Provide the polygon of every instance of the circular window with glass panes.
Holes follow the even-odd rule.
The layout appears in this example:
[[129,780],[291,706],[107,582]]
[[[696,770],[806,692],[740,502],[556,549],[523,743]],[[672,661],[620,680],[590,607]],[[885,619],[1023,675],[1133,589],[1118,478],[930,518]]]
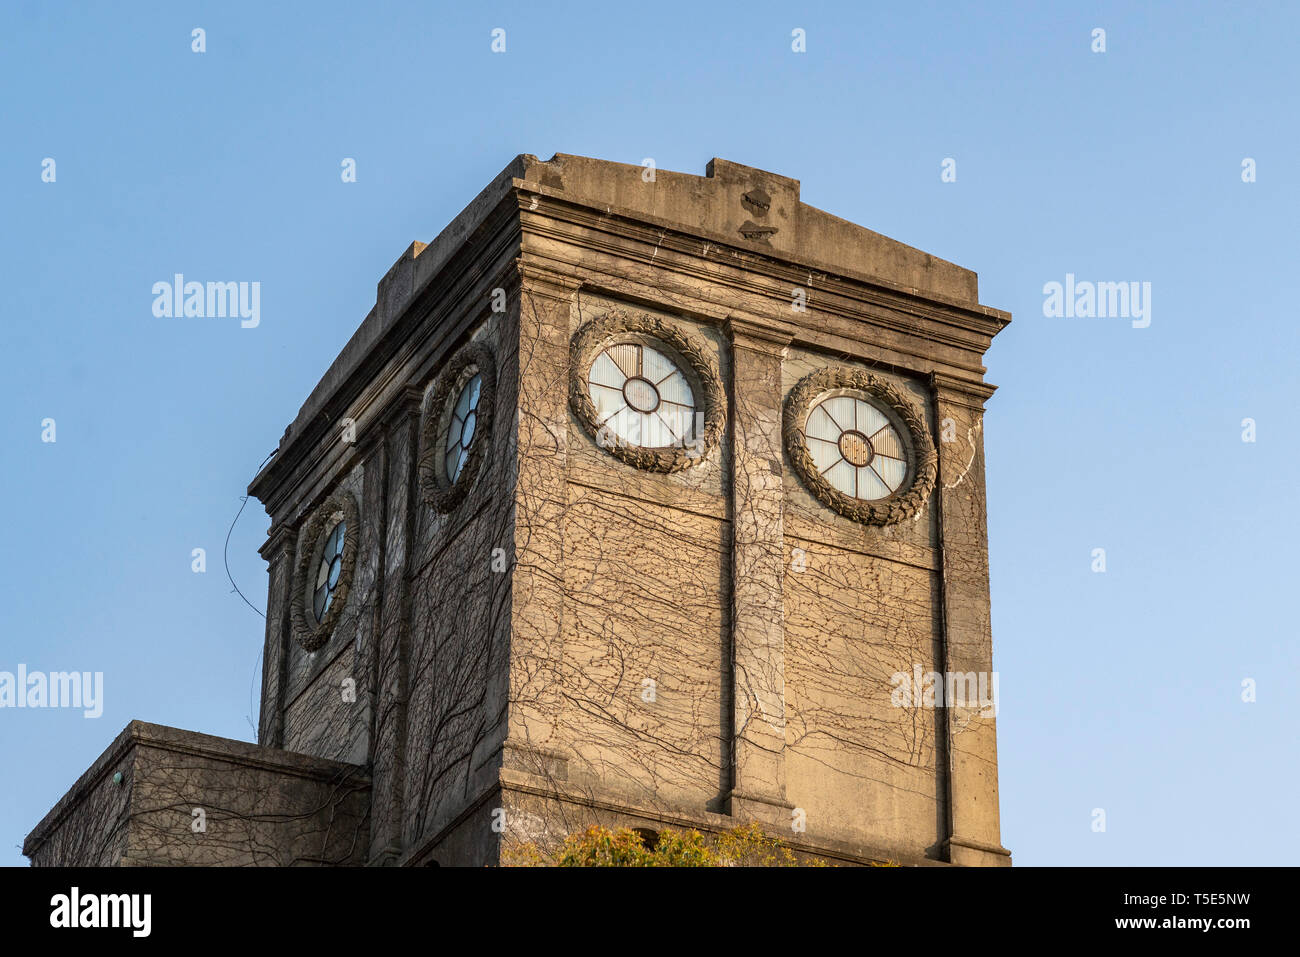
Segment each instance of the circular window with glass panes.
[[420,471],[425,501],[441,513],[450,512],[463,500],[472,486],[482,465],[490,439],[495,386],[495,366],[491,351],[482,343],[474,343],[461,350],[440,374],[431,387],[424,406],[421,433]]
[[301,531],[294,598],[291,604],[291,615],[296,639],[307,651],[315,651],[328,641],[345,605],[356,557],[359,529],[356,502],[348,492],[338,491],[314,511]]
[[886,525],[905,520],[916,513],[932,491],[937,473],[937,456],[922,415],[898,387],[863,370],[828,368],[812,373],[799,382],[787,398],[784,416],[785,443],[794,468],[813,495],[836,512],[865,524]]
[[323,620],[330,607],[341,577],[343,554],[347,531],[346,519],[340,519],[331,531],[322,549],[312,601],[313,618],[317,624]]
[[614,440],[644,448],[665,448],[689,445],[696,437],[694,393],[682,369],[661,350],[647,344],[632,342],[609,345],[596,356],[587,375],[588,393],[596,410],[598,426],[612,433]]
[[599,448],[633,466],[652,471],[673,472],[693,466],[706,459],[719,442],[725,422],[726,402],[717,362],[707,342],[672,322],[642,314],[614,310],[585,324],[574,337],[571,347],[570,407]]

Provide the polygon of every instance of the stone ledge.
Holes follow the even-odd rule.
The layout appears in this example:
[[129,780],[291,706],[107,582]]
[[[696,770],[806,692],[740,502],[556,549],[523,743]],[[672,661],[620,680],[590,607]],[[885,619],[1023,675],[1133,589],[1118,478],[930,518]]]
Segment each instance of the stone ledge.
[[[502,805],[506,804],[510,793],[559,802],[611,817],[633,819],[637,822],[717,834],[747,822],[743,812],[738,816],[681,808],[649,807],[616,796],[593,793],[557,783],[525,772],[501,770],[499,788],[502,793]],[[924,857],[901,849],[842,841],[805,833],[797,836],[774,833],[796,854],[822,858],[833,864],[853,865],[892,862],[905,866],[951,866],[948,862]]]
[[953,836],[944,841],[943,847],[950,860],[957,864],[972,866],[1012,866],[1011,851],[1001,846],[958,836]]

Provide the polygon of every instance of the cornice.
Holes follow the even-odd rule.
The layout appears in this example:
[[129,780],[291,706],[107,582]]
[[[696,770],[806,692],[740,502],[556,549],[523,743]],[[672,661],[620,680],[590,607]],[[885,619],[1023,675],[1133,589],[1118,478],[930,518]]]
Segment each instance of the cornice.
[[[701,258],[701,247],[682,254],[658,242],[657,233],[638,242],[592,243],[592,235],[551,230],[544,246],[528,242],[528,235],[541,236],[540,232],[525,230],[523,257],[533,264],[583,280],[583,289],[604,289],[615,295],[627,295],[626,290],[640,289],[636,297],[662,309],[666,304],[702,316],[723,318],[735,311],[737,302],[745,303],[745,312],[757,315],[790,315],[791,290],[797,287],[809,290],[807,307],[792,324],[794,346],[836,351],[827,341],[838,338],[847,343],[891,340],[896,351],[966,371],[977,378],[984,374],[983,357],[1000,326],[972,327],[971,323],[955,323],[885,295],[875,295],[838,278],[822,277],[811,286],[791,272],[783,283],[744,266]],[[629,261],[636,265],[632,271],[622,266]]]
[[292,560],[296,547],[296,538],[293,527],[289,523],[281,522],[272,525],[268,532],[268,537],[259,550],[259,553],[269,564],[278,558],[285,558]]
[[778,320],[737,315],[733,314],[724,321],[724,329],[734,348],[743,348],[776,358],[784,358],[795,337],[797,330],[789,324]]
[[[439,336],[447,337],[477,305],[464,299],[486,279],[511,286],[523,280],[532,293],[564,299],[593,282],[585,275],[601,268],[583,250],[609,256],[611,265],[620,260],[672,271],[704,290],[715,289],[717,302],[701,303],[699,309],[723,315],[744,340],[825,349],[829,338],[857,339],[852,325],[866,322],[903,342],[913,338],[955,351],[940,363],[967,372],[978,382],[985,370],[979,361],[994,336],[1011,320],[1008,312],[893,283],[884,278],[829,265],[814,258],[775,250],[761,243],[689,227],[652,215],[584,201],[552,186],[514,178],[434,274],[400,301],[380,303],[394,315],[305,422],[297,420],[281,441],[279,453],[250,483],[249,492],[264,502],[272,514],[306,476],[336,467],[339,452],[320,440],[349,409],[357,409],[359,434],[388,416],[393,376],[405,373],[405,360]],[[736,294],[753,297],[756,305],[745,312],[759,316],[763,300],[788,304],[794,288],[808,290],[807,311],[786,320],[764,317],[740,323],[733,307]],[[526,249],[529,235],[564,244],[544,251]],[[512,245],[520,251],[507,278],[511,264],[500,262]],[[576,249],[572,259],[563,258],[563,245]],[[974,382],[967,382],[969,395],[979,395]],[[836,330],[839,320],[851,324]]]
[[583,279],[529,262],[525,262],[522,258],[516,263],[521,288],[526,287],[530,294],[540,294],[559,301],[568,301],[574,293],[582,289],[585,283]]
[[[654,252],[649,260],[660,266],[665,254],[674,253],[698,259],[713,257],[717,262],[744,261],[744,273],[783,280],[779,299],[789,302],[789,287],[806,288],[818,281],[843,284],[865,303],[894,308],[992,337],[1012,320],[1009,312],[897,284],[882,277],[832,265],[811,257],[776,251],[764,244],[740,240],[647,214],[610,206],[593,205],[549,187],[516,180],[523,232],[556,238],[627,257],[626,243],[577,238],[571,232],[547,226],[547,222],[575,225],[607,236],[648,243]],[[716,268],[698,275],[718,282]]]
[[968,407],[976,411],[983,411],[985,402],[993,395],[997,387],[988,383],[976,382],[935,372],[931,374],[931,387],[937,396]]

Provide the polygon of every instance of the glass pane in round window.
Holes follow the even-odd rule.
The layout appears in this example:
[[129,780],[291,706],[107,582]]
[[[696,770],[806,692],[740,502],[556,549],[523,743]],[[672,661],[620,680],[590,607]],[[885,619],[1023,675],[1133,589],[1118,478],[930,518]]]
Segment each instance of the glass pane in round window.
[[454,483],[461,473],[468,459],[470,449],[476,434],[479,402],[482,382],[481,375],[476,373],[464,386],[456,400],[447,429],[444,450],[445,473],[449,482]]
[[694,439],[696,424],[694,395],[685,375],[671,359],[652,347],[631,343],[610,346],[601,352],[593,362],[588,377],[589,395],[596,409],[598,425],[606,427],[627,444],[647,448],[682,446]]
[[342,557],[346,535],[346,522],[340,521],[332,530],[323,545],[313,587],[312,608],[317,623],[323,620],[329,608],[340,578],[343,561]]
[[902,486],[907,474],[906,454],[899,433],[886,415],[872,403],[856,395],[841,395],[826,398],[815,405],[809,414],[805,426],[807,446],[817,470],[840,492],[861,500],[877,500],[890,496]]

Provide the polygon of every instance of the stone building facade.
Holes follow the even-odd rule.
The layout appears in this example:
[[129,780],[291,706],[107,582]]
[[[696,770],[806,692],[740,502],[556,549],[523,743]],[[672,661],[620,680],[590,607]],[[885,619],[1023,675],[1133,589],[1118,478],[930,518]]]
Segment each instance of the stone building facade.
[[[994,708],[970,693],[992,675],[982,437],[985,350],[1011,317],[978,303],[976,274],[801,203],[797,180],[715,159],[704,177],[564,155],[516,158],[431,244],[412,244],[380,281],[375,306],[307,400],[250,490],[269,512],[269,587],[259,746],[133,723],[30,836],[24,850],[36,863],[494,864],[518,841],[548,845],[591,823],[718,832],[752,819],[800,850],[842,863],[1009,865],[1000,837]],[[213,807],[204,835],[190,832],[188,805]],[[270,810],[295,823],[273,833],[257,816]],[[236,770],[262,804],[228,787]]]

